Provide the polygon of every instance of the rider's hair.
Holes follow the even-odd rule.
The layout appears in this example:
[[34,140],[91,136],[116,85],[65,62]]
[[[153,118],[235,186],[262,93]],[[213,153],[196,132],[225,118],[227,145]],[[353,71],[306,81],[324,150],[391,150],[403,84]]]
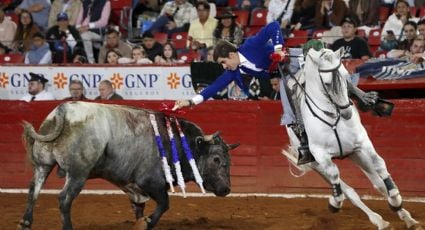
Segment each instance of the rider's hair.
[[213,55],[214,61],[218,62],[217,61],[218,58],[228,58],[230,52],[237,52],[237,50],[236,46],[229,42],[225,40],[219,40],[216,45],[214,51]]

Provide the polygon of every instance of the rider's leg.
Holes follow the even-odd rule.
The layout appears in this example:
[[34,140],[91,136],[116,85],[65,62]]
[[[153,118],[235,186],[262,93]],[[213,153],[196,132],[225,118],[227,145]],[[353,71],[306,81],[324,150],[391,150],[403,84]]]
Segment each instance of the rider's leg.
[[308,146],[308,139],[304,129],[299,107],[299,103],[293,103],[296,113],[295,114],[291,105],[292,98],[287,95],[292,95],[292,92],[288,92],[287,83],[287,76],[283,76],[280,81],[280,91],[281,101],[283,108],[284,112],[281,123],[289,127],[293,128],[300,141],[300,146],[298,149],[299,156],[298,159],[298,163],[299,165],[307,163],[314,161],[314,157],[310,152]]

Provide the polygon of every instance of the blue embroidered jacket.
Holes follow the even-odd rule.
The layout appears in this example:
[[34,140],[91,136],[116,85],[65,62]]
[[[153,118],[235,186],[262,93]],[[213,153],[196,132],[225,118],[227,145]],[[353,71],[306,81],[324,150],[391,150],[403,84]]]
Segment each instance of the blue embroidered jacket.
[[[280,25],[275,20],[264,27],[255,35],[249,38],[239,47],[238,52],[244,56],[248,61],[254,64],[257,70],[250,69],[247,67],[240,64],[236,70],[226,70],[210,85],[201,92],[204,101],[215,95],[233,81],[248,94],[248,88],[244,83],[241,76],[241,71],[254,77],[263,78],[269,78],[268,68],[271,64],[270,56],[274,51],[274,46],[283,46],[283,38],[280,29]],[[258,71],[259,68],[262,71]]]

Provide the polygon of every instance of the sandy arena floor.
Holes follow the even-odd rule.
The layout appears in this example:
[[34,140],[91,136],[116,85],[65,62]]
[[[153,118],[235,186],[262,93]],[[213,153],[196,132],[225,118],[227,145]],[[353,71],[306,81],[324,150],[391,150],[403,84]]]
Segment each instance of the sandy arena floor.
[[[194,229],[198,230],[205,229],[266,229],[270,230],[305,229],[348,230],[375,229],[366,216],[349,202],[345,201],[342,211],[336,214],[331,214],[327,209],[327,199],[318,199],[314,198],[300,199],[271,198],[261,197],[243,197],[239,198],[233,197],[219,198],[215,197],[185,198],[172,196],[169,210],[164,214],[156,228],[167,230]],[[131,229],[135,221],[128,199],[125,195],[80,195],[73,203],[72,218],[75,230],[110,230]],[[35,209],[33,229],[38,230],[61,229],[57,195],[41,194]],[[0,230],[15,229],[23,214],[26,202],[26,194],[0,194]],[[391,223],[394,229],[406,229],[403,222],[399,220],[396,214],[390,211],[385,201],[364,201],[370,208],[380,214],[383,218]],[[415,219],[425,224],[425,203],[404,202],[404,207],[411,212]],[[154,206],[154,202],[149,200],[145,214],[150,214]]]

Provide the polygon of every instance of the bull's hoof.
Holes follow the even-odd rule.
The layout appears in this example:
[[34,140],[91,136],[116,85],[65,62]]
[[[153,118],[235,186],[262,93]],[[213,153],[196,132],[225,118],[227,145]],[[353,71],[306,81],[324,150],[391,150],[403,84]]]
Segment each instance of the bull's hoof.
[[133,230],[147,230],[148,228],[148,226],[149,218],[143,217],[138,219],[133,227]]
[[22,230],[29,230],[31,229],[31,225],[30,221],[21,219],[19,225],[18,224],[17,229]]
[[332,213],[336,213],[340,211],[340,208],[335,207],[332,205],[328,203],[328,210]]
[[425,230],[424,226],[422,226],[422,225],[418,223],[419,224],[415,224],[409,227],[408,230]]

